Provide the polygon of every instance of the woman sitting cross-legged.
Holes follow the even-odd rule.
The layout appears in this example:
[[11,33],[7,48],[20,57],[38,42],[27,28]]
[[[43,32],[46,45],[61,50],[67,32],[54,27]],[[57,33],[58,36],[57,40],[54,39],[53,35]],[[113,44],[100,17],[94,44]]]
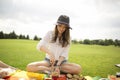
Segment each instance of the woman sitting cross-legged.
[[72,74],[79,74],[81,71],[81,66],[77,64],[68,62],[68,55],[71,41],[70,38],[70,30],[71,28],[69,24],[69,17],[65,15],[61,15],[58,19],[56,25],[55,24],[55,29],[52,31],[48,31],[47,33],[42,40],[38,43],[37,48],[37,49],[42,51],[47,54],[46,55],[45,60],[36,62],[29,63],[27,66],[27,71],[38,72],[50,71],[52,65],[55,66],[55,71],[59,73],[61,72],[59,71]]

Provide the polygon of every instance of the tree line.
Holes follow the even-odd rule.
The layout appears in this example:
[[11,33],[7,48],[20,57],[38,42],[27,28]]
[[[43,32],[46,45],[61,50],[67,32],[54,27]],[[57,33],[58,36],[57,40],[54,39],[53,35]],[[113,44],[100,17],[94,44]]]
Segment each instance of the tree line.
[[[29,39],[29,35],[24,35],[22,34],[18,35],[14,32],[16,31],[13,31],[9,33],[8,34],[3,32],[4,31],[0,31],[0,39],[28,39],[29,41],[30,37]],[[35,35],[33,39],[34,40],[41,40],[41,38],[40,38]]]
[[77,44],[79,43],[80,44],[95,45],[98,45],[107,46],[111,45],[118,46],[120,47],[120,40],[116,39],[115,40],[111,39],[105,39],[104,40],[102,39],[93,40],[85,39],[83,40],[78,41],[76,40],[72,40],[72,43]]
[[[111,45],[118,46],[120,47],[120,40],[116,39],[115,40],[111,39],[105,39],[104,40],[102,39],[93,40],[85,39],[82,41],[83,40],[78,41],[76,40],[72,40],[72,43],[77,44],[81,44],[94,45],[100,45],[107,46]],[[29,40],[30,39],[28,34],[27,36],[26,34],[26,36],[22,34],[18,35],[14,32],[16,31],[13,31],[9,33],[8,34],[3,32],[4,31],[0,31],[0,39],[28,39]],[[37,37],[37,35],[35,35],[33,39],[34,40],[41,40],[42,38]]]

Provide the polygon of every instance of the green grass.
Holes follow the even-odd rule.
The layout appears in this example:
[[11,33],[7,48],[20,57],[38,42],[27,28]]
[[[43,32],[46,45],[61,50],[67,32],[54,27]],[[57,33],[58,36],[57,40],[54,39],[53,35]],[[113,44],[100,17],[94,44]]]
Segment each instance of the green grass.
[[[80,64],[82,68],[82,75],[88,75],[93,77],[96,76],[106,77],[110,74],[116,75],[115,74],[120,71],[120,68],[115,67],[114,64],[120,63],[120,49],[119,47],[109,46],[90,45],[73,44],[72,44],[70,49],[69,56],[69,61],[75,63]],[[1,60],[6,63],[10,65],[18,68],[24,70],[26,70],[26,65],[31,62],[35,61],[39,61],[44,59],[45,54],[36,50],[36,46],[38,42],[39,41],[28,40],[24,40],[0,39],[0,60]]]

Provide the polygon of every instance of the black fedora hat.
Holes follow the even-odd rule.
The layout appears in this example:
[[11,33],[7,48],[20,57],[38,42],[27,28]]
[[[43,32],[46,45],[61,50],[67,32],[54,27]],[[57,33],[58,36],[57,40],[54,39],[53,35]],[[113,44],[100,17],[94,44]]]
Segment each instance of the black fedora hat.
[[70,28],[68,29],[72,29],[70,26],[70,20],[68,16],[66,15],[60,15],[58,19],[56,24],[58,25],[59,24],[63,24],[68,25],[66,26]]

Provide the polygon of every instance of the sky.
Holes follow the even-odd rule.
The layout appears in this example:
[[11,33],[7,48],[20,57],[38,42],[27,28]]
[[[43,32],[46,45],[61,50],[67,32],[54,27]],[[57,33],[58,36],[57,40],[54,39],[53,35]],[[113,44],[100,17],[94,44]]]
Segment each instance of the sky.
[[32,38],[36,35],[41,38],[50,30],[54,30],[55,24],[57,20],[60,15],[66,15],[70,17],[70,25],[72,28],[72,30],[70,30],[72,39],[82,40],[85,39],[120,39],[120,0],[0,0],[0,31],[2,31],[6,33],[11,33],[9,32],[15,31],[16,34],[21,35],[19,34],[28,35]]

